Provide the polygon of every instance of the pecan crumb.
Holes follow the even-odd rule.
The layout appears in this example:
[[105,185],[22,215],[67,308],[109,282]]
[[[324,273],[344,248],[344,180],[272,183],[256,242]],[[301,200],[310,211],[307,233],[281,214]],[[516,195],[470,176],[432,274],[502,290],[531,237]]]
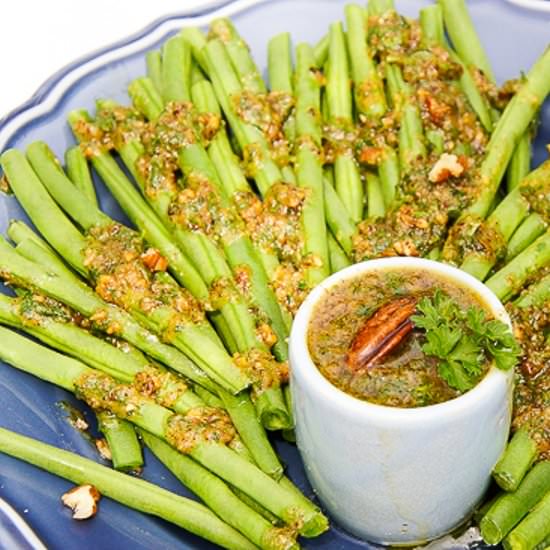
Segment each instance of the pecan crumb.
[[168,267],[168,263],[166,259],[161,255],[159,251],[153,248],[149,248],[148,250],[141,255],[141,259],[146,266],[152,271],[166,271]]
[[86,431],[89,427],[88,423],[83,419],[83,418],[79,417],[74,420],[73,424],[75,428],[81,431]]
[[452,154],[443,153],[432,168],[428,176],[429,180],[433,183],[442,183],[452,176],[453,177],[457,177],[463,174],[465,168],[463,163],[461,163],[456,155]]
[[4,173],[0,178],[0,192],[7,194],[11,194],[11,189],[7,178]]
[[105,438],[100,438],[95,441],[95,444],[98,451],[101,457],[106,460],[112,461],[112,454],[109,446],[108,443]]
[[73,513],[73,519],[80,520],[87,519],[94,516],[97,511],[97,502],[100,500],[101,496],[99,492],[93,485],[87,484],[75,487],[63,495],[62,495],[61,499],[64,505],[72,509]]

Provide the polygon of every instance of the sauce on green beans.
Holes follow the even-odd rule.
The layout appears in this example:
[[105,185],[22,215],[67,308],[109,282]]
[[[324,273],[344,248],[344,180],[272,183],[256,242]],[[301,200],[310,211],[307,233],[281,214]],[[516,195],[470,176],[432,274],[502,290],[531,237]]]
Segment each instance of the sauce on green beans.
[[92,228],[87,236],[87,246],[84,252],[84,263],[89,270],[95,284],[95,290],[103,299],[127,309],[135,308],[150,315],[164,315],[163,320],[166,326],[165,339],[170,340],[169,335],[183,325],[200,323],[204,321],[204,310],[201,304],[186,290],[177,285],[167,274],[167,262],[156,249],[150,248],[146,249],[141,238],[136,232],[116,222],[105,226]]
[[[550,401],[550,342],[549,338],[550,330],[550,299],[547,295],[539,301],[526,306],[520,307],[522,295],[520,295],[519,304],[515,302],[509,302],[506,307],[514,325],[514,332],[522,350],[521,361],[516,373],[512,427],[514,431],[524,426],[537,444],[540,459],[550,459],[550,418],[548,405]],[[539,275],[540,280],[550,275],[550,268],[546,268]]]

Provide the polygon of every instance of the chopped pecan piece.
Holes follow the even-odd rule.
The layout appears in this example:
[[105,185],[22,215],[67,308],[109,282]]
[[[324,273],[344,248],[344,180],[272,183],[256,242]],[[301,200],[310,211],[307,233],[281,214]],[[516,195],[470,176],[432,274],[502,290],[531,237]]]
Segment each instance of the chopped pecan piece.
[[277,337],[271,326],[267,323],[262,323],[257,327],[256,332],[258,335],[260,340],[269,348],[273,346],[277,341]]
[[73,519],[80,520],[87,519],[95,515],[97,511],[97,502],[100,500],[101,496],[99,492],[93,485],[87,484],[75,487],[63,495],[62,495],[61,499],[64,505],[72,509],[73,513]]
[[159,251],[153,248],[149,248],[146,252],[141,255],[141,259],[146,266],[152,271],[166,271],[168,264],[167,260],[161,255]]
[[112,461],[112,455],[111,450],[107,441],[105,438],[99,438],[101,439],[96,439],[95,444],[98,451],[101,457],[106,460]]
[[441,183],[452,177],[458,177],[463,174],[465,167],[464,165],[465,159],[459,159],[456,155],[452,154],[443,153],[431,170],[428,176],[429,180],[433,183]]
[[403,340],[413,329],[414,325],[410,318],[416,310],[417,298],[413,297],[404,297],[392,301],[379,308],[366,322],[356,335],[346,357],[347,364],[350,369],[355,370],[371,367],[381,360],[400,344]]
[[427,96],[425,100],[425,104],[431,119],[436,125],[441,125],[445,118],[449,116],[451,109],[449,106],[433,97],[434,96]]
[[0,179],[0,192],[7,194],[9,194],[11,189],[7,178],[4,174]]
[[377,165],[381,162],[384,152],[383,148],[379,147],[369,146],[365,146],[360,150],[359,155],[359,162],[370,165]]
[[388,255],[394,256],[393,251],[399,255],[402,256],[418,256],[420,255],[416,246],[412,239],[404,239],[393,244],[393,249]]

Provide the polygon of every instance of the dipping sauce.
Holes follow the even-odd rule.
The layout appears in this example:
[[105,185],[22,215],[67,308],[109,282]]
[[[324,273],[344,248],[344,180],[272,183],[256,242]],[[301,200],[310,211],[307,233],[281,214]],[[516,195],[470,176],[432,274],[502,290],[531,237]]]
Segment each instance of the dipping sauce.
[[[478,383],[491,365],[490,358],[484,351],[457,338],[462,334],[476,341],[475,333],[469,334],[466,317],[470,318],[469,311],[476,314],[471,322],[475,326],[475,318],[489,321],[488,309],[476,293],[427,270],[406,269],[401,271],[383,270],[371,272],[342,282],[331,288],[315,307],[308,329],[308,345],[311,358],[323,375],[335,386],[354,397],[382,405],[406,408],[420,407],[443,402],[457,397]],[[426,352],[432,350],[428,344],[435,337],[435,349],[449,349],[449,357],[457,357],[457,363]],[[434,320],[437,312],[441,312],[442,325],[432,334],[425,326]],[[414,320],[424,315],[424,310],[428,311],[428,321]],[[460,369],[458,377],[448,371]],[[463,354],[467,361],[459,363]],[[441,347],[438,338],[443,335]],[[439,307],[429,309],[434,304]]]

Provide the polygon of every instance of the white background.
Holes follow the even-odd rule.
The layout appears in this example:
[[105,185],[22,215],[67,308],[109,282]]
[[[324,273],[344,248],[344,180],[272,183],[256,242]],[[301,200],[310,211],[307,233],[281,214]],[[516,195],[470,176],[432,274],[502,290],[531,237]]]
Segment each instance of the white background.
[[[29,98],[48,77],[64,66],[80,57],[139,31],[153,21],[164,15],[199,10],[206,7],[227,2],[223,0],[93,0],[85,2],[81,0],[0,0],[0,119]],[[550,3],[542,0],[495,0],[495,2],[509,2],[538,8],[550,12]],[[520,64],[520,69],[530,65]]]
[[29,98],[46,79],[65,65],[86,54],[139,31],[160,16],[199,9],[222,1],[208,0],[95,0],[84,2],[80,0],[2,0],[0,33],[0,118]]

